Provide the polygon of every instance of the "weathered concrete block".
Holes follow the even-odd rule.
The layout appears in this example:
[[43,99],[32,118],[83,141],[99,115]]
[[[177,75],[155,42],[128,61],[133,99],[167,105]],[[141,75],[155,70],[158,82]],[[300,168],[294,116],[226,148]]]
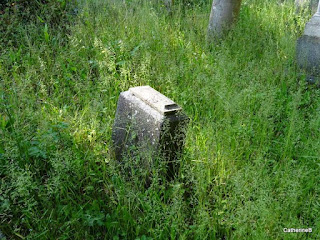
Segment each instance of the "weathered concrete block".
[[312,18],[306,25],[305,30],[303,36],[298,39],[297,42],[296,52],[297,56],[297,63],[299,67],[307,73],[307,80],[312,83],[319,83],[320,75],[320,17],[316,13]]
[[313,13],[317,12],[318,0],[295,0],[295,4],[297,11],[298,12],[305,8],[307,8]]
[[152,164],[152,159],[159,157],[163,160],[167,161],[167,174],[173,178],[179,166],[177,160],[182,151],[184,142],[187,124],[189,120],[187,116],[183,114],[180,107],[174,102],[165,96],[148,86],[130,88],[128,91],[121,93],[119,97],[116,115],[112,133],[112,137],[116,158],[121,161],[125,157],[129,158],[134,157],[130,151],[133,147],[139,153],[139,157],[143,157],[143,167],[149,169]]
[[297,59],[299,67],[300,67],[306,70],[310,73],[317,74],[319,74],[320,62],[320,38],[312,36],[304,35],[298,39],[297,44],[297,55],[298,55]]

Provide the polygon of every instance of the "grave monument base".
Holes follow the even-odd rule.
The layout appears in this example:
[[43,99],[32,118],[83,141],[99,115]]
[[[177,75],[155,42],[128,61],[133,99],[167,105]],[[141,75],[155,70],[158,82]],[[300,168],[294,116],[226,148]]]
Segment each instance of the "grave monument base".
[[307,81],[311,83],[320,84],[320,26],[320,16],[317,12],[306,25],[303,36],[297,40],[297,46],[296,50],[297,56],[297,63],[299,68],[304,71],[307,75]]

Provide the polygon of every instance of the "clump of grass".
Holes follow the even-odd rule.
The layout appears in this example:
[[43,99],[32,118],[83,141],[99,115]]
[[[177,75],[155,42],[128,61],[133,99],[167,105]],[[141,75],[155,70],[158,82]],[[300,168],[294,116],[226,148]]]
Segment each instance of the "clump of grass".
[[[92,1],[83,1],[78,15],[68,27],[68,34],[62,34],[49,24],[42,23],[18,24],[16,39],[19,44],[1,45],[0,70],[0,229],[9,238],[42,239],[236,239],[314,239],[318,237],[319,193],[319,157],[320,141],[319,90],[305,84],[303,79],[299,80],[295,63],[295,42],[309,16],[296,14],[291,2],[244,0],[239,22],[223,41],[210,46],[206,43],[206,31],[211,2],[205,1],[183,8],[179,1],[169,14],[163,6],[147,1]],[[115,163],[111,149],[111,131],[119,92],[138,85],[149,85],[173,99],[180,104],[191,119],[179,173],[175,180],[168,181],[160,175],[161,169],[154,169],[150,187],[146,189],[138,172],[128,180]],[[306,228],[312,227],[314,231],[309,234],[284,234],[283,227]]]

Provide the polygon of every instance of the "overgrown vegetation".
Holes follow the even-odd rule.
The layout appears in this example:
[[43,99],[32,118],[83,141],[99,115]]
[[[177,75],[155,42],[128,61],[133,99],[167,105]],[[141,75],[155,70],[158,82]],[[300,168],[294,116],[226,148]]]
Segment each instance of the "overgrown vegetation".
[[[295,42],[310,15],[306,13],[296,14],[292,2],[272,0],[245,0],[242,7],[240,21],[224,40],[210,47],[206,43],[206,32],[211,4],[211,0],[183,7],[178,2],[169,14],[162,5],[149,1],[101,1],[87,0],[79,4],[79,13],[69,22],[50,23],[50,15],[35,17],[29,21],[16,20],[11,36],[1,33],[0,59],[0,230],[10,239],[319,239],[320,191],[319,165],[320,147],[320,91],[307,85],[295,67]],[[119,169],[110,150],[111,131],[119,93],[137,85],[149,85],[176,101],[191,118],[179,175],[174,181],[168,182],[159,174],[162,169],[155,169],[149,188],[145,189],[142,170],[134,172],[129,181]],[[312,233],[287,234],[282,231],[286,228],[314,228]],[[70,10],[64,10],[65,17],[70,18]],[[131,159],[133,166],[138,164],[139,159]]]

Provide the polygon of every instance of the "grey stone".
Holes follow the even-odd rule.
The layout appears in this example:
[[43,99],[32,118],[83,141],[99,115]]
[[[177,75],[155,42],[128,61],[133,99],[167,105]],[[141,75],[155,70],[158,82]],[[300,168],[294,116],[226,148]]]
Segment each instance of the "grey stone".
[[304,35],[316,37],[320,38],[320,16],[317,14],[315,14],[306,24],[304,31]]
[[229,30],[234,22],[235,22],[239,15],[242,0],[213,0],[210,16],[209,20],[208,33],[208,39],[209,43],[217,39],[222,38],[225,33]]
[[166,10],[171,11],[172,10],[173,0],[163,0],[164,6],[168,9]]
[[319,83],[320,69],[320,16],[314,15],[310,21],[306,25],[305,30],[303,36],[298,39],[297,42],[296,52],[297,56],[297,61],[298,67],[306,72],[307,76],[307,80],[312,83]]
[[307,8],[313,13],[315,13],[317,9],[318,4],[318,0],[295,0],[295,5],[298,12],[305,8]]
[[148,86],[131,88],[127,91],[121,93],[119,97],[114,125],[112,133],[112,139],[116,158],[121,162],[125,158],[129,159],[136,157],[132,153],[132,149],[139,153],[139,157],[143,159],[141,167],[148,169],[153,165],[152,161],[158,157],[167,162],[167,173],[169,177],[174,177],[179,167],[178,160],[183,148],[187,124],[189,120],[187,116],[183,113],[181,108],[174,102],[165,96]]

